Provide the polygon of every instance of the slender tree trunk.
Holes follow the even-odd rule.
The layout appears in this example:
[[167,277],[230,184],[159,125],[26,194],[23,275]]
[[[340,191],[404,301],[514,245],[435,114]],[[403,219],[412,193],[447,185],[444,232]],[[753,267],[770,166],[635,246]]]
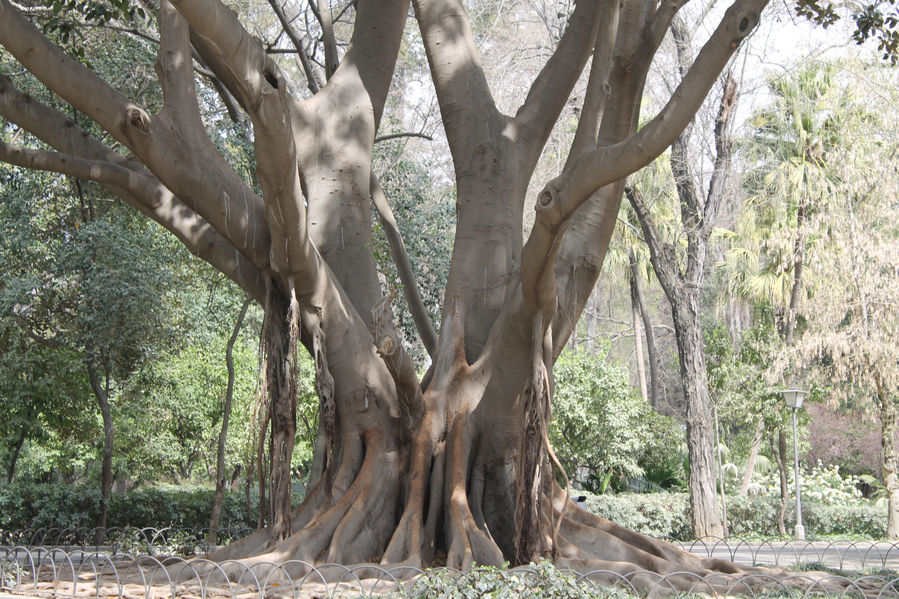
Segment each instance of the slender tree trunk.
[[778,432],[776,446],[772,439],[772,448],[778,467],[780,486],[780,496],[781,500],[777,518],[777,524],[779,533],[782,537],[786,537],[787,533],[785,523],[785,515],[787,507],[789,495],[789,489],[787,473],[787,449],[786,434],[782,428]]
[[792,341],[795,329],[796,319],[801,294],[805,244],[805,232],[804,225],[806,218],[807,200],[803,194],[800,199],[797,211],[797,231],[794,243],[793,284],[791,288],[790,298],[783,336],[784,341],[788,346]]
[[715,435],[715,450],[717,461],[717,469],[721,502],[722,525],[724,532],[725,539],[728,534],[728,524],[727,505],[723,466],[722,459],[722,443],[720,439],[718,414],[716,408],[713,408]]
[[761,419],[757,424],[751,448],[747,461],[747,463],[738,493],[739,496],[744,496],[748,493],[748,488],[752,478],[760,447],[763,437],[764,423]]
[[112,474],[112,459],[114,435],[114,428],[111,409],[109,402],[110,380],[108,373],[104,375],[105,383],[101,383],[95,364],[89,360],[87,366],[91,386],[99,405],[103,421],[104,437],[103,454],[101,472],[101,513],[96,525],[103,530],[107,527],[109,504],[113,479]]
[[22,427],[19,435],[15,443],[7,465],[7,471],[6,480],[7,484],[12,483],[17,462],[19,456],[30,427],[27,421],[30,419],[30,415],[26,418],[26,422]]
[[648,391],[645,364],[641,337],[642,335],[642,325],[635,296],[635,285],[633,276],[630,277],[631,300],[632,316],[634,335],[635,351],[637,366],[639,384],[643,401],[654,405],[650,400]]
[[225,477],[225,449],[232,403],[235,378],[235,371],[233,357],[233,348],[238,336],[251,299],[247,296],[242,305],[226,347],[226,364],[228,375],[227,386],[224,398],[221,430],[218,439],[216,469],[215,474],[216,488],[209,526],[208,541],[211,546],[217,545],[217,534],[221,513],[226,482]]
[[692,293],[673,304],[676,336],[678,345],[680,366],[686,398],[686,421],[689,459],[690,463],[688,482],[690,496],[692,527],[696,539],[724,536],[724,529],[720,518],[716,491],[713,422],[703,347],[702,329],[699,318],[698,299]]
[[649,370],[649,396],[650,404],[653,408],[658,409],[661,401],[660,365],[658,352],[655,342],[651,316],[649,312],[643,282],[640,276],[636,256],[632,250],[629,256],[629,264],[632,281],[632,301],[636,298],[636,306],[642,322],[646,345]]
[[876,376],[876,385],[880,408],[882,439],[883,473],[888,499],[888,518],[886,536],[891,541],[899,539],[899,457],[896,450],[895,437],[897,430],[897,410],[895,402],[887,394],[880,378]]

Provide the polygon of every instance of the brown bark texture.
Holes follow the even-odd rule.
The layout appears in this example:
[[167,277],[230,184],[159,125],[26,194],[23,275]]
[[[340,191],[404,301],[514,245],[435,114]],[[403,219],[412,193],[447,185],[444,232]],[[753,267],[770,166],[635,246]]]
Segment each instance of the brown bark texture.
[[[637,132],[642,91],[649,66],[682,0],[578,2],[556,49],[514,115],[502,114],[493,101],[462,0],[412,0],[456,171],[456,240],[439,323],[429,323],[413,289],[397,230],[388,232],[407,298],[433,361],[421,381],[394,327],[390,298],[383,298],[372,249],[371,197],[386,228],[391,229],[388,198],[382,197],[372,165],[373,148],[409,12],[408,0],[360,0],[352,9],[356,25],[347,45],[331,44],[337,25],[322,14],[319,25],[328,48],[325,67],[307,82],[310,98],[294,97],[278,64],[220,0],[161,0],[157,68],[164,103],[153,115],[56,47],[9,0],[0,0],[0,45],[50,91],[94,121],[108,136],[94,137],[51,106],[21,92],[13,77],[0,76],[0,114],[44,142],[41,149],[0,142],[0,161],[92,181],[167,228],[200,257],[228,276],[264,307],[264,384],[257,411],[260,439],[256,469],[267,489],[266,527],[214,554],[215,559],[431,565],[439,562],[457,568],[548,558],[577,569],[704,573],[711,569],[734,571],[732,564],[699,558],[590,515],[569,502],[546,435],[552,400],[552,365],[567,340],[599,274],[622,198],[622,179],[660,154],[681,134],[741,42],[754,29],[767,0],[735,0],[662,111]],[[192,64],[194,54],[247,117],[253,130],[259,194],[220,157],[203,124]],[[301,506],[290,508],[290,460],[296,429],[296,358],[304,350],[314,357],[321,423],[316,460],[319,470]],[[573,153],[563,171],[536,197],[536,224],[526,237],[523,226],[527,187],[543,147],[589,57],[594,57]],[[691,435],[707,435],[710,420],[705,397],[689,417]],[[696,462],[711,456],[711,447],[702,444]],[[698,319],[698,305],[690,303],[688,318]],[[319,2],[312,12],[325,13],[329,3]],[[700,361],[683,367],[704,370]]]

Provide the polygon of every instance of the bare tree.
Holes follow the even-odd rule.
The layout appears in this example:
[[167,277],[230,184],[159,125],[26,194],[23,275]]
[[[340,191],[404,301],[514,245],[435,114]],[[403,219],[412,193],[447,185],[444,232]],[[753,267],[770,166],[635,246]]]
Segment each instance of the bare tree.
[[[421,381],[395,330],[389,302],[382,299],[372,253],[371,201],[378,191],[371,165],[373,144],[386,101],[409,7],[404,0],[356,2],[355,27],[345,53],[327,59],[327,81],[308,99],[293,98],[282,70],[220,0],[161,0],[157,68],[164,98],[162,110],[153,115],[56,47],[7,0],[0,0],[0,44],[31,74],[94,121],[112,138],[107,145],[52,108],[21,92],[10,77],[0,78],[0,114],[43,141],[51,150],[0,144],[0,161],[95,181],[172,232],[192,251],[231,278],[263,306],[266,393],[259,420],[269,432],[260,446],[269,498],[266,528],[216,554],[218,558],[260,556],[332,561],[428,564],[444,553],[447,565],[519,563],[550,555],[560,564],[588,568],[702,571],[733,566],[697,558],[572,507],[555,479],[547,436],[553,363],[568,339],[600,271],[621,201],[624,178],[664,151],[688,124],[742,40],[752,31],[767,0],[735,0],[660,113],[637,132],[640,101],[649,65],[683,0],[578,1],[557,46],[514,115],[501,114],[492,98],[462,0],[413,0],[414,13],[421,32],[455,169],[457,200],[455,244],[438,328],[430,320],[414,292],[416,284],[406,271],[402,287],[432,362]],[[191,58],[193,50],[252,121],[260,196],[222,160],[202,122]],[[302,344],[314,357],[320,403],[320,470],[301,507],[290,508],[290,460],[295,433],[295,355]],[[593,59],[577,132],[566,167],[536,197],[536,223],[525,241],[523,222],[527,187],[542,148],[591,53]],[[334,34],[326,2],[317,4],[324,39]],[[128,148],[128,157],[113,151],[113,144]],[[392,236],[395,257],[404,250]]]
[[[733,110],[737,97],[737,84],[729,72],[725,78],[714,129],[715,145],[714,164],[707,191],[699,189],[691,164],[698,162],[691,155],[689,147],[692,126],[688,126],[677,138],[672,146],[670,162],[680,206],[681,225],[687,240],[686,257],[682,260],[674,246],[661,237],[655,221],[639,190],[634,187],[627,188],[627,195],[640,223],[654,269],[671,307],[677,344],[681,376],[684,384],[687,442],[690,464],[688,483],[693,533],[698,537],[725,537],[725,531],[719,516],[715,479],[714,434],[710,391],[707,375],[701,316],[701,306],[709,241],[724,199],[732,152],[730,134]],[[692,61],[689,47],[690,36],[682,20],[675,16],[672,27],[681,75],[687,76]]]

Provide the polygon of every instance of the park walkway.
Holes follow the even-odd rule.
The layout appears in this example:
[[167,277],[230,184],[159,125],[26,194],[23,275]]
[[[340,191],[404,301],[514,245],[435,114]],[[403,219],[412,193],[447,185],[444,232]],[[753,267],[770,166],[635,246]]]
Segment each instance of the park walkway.
[[726,540],[713,540],[675,543],[686,550],[703,557],[712,557],[729,560],[742,565],[756,565],[792,567],[798,564],[809,565],[814,564],[839,570],[858,571],[874,569],[886,569],[899,572],[899,543],[891,542],[857,541],[747,541],[733,538]]

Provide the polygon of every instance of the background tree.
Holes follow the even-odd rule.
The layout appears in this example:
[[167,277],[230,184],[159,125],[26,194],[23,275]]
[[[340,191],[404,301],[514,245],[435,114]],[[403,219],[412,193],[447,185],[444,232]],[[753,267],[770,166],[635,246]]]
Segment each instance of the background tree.
[[[166,328],[161,318],[161,296],[167,280],[167,270],[160,261],[146,258],[142,253],[159,258],[163,244],[145,224],[106,206],[93,206],[83,197],[66,196],[70,189],[48,186],[43,193],[35,188],[19,187],[14,181],[12,186],[6,185],[9,210],[21,216],[6,222],[17,229],[5,238],[3,295],[6,313],[13,316],[19,335],[44,348],[37,353],[60,352],[64,361],[77,355],[100,411],[103,427],[101,486],[104,504],[108,501],[113,479],[113,438],[112,397],[113,381],[124,382],[154,347],[155,342],[165,338]],[[30,402],[40,402],[47,396],[46,391],[31,398]],[[71,375],[64,367],[58,373],[61,382]],[[34,377],[37,373],[30,368],[22,373]],[[36,417],[36,405],[29,410]]]
[[[809,219],[823,209],[834,192],[834,174],[831,168],[832,152],[839,139],[838,115],[850,109],[845,92],[834,84],[836,66],[813,62],[783,76],[769,75],[772,103],[756,111],[749,123],[751,130],[741,145],[741,155],[745,162],[744,186],[748,197],[724,264],[728,291],[755,306],[754,316],[758,327],[774,327],[779,338],[772,350],[772,358],[784,349],[792,347],[798,324],[802,324],[802,306],[813,282],[806,268],[807,255],[816,238],[809,235]],[[784,516],[790,491],[787,483],[789,458],[785,419],[781,416],[775,439],[770,439],[781,482],[781,507],[778,514],[779,529],[785,534]],[[784,373],[770,370],[767,375],[773,384],[787,384]],[[760,428],[765,420],[772,424],[769,418],[757,421]]]
[[[692,164],[698,161],[690,158],[690,126],[676,139],[671,152],[671,171],[680,206],[681,223],[687,242],[686,255],[682,260],[672,242],[662,238],[639,189],[632,187],[627,190],[628,198],[639,220],[655,272],[671,306],[685,395],[685,411],[690,462],[689,483],[693,531],[697,538],[726,536],[719,514],[715,480],[715,432],[713,428],[712,406],[706,369],[701,306],[709,241],[728,189],[727,181],[731,168],[732,143],[731,139],[732,115],[737,98],[736,80],[728,73],[724,80],[722,93],[715,122],[715,156],[707,190],[700,190]],[[674,19],[672,29],[678,53],[678,66],[683,77],[692,63],[689,34],[682,20]]]
[[[895,167],[899,146],[889,123],[895,114],[849,96],[840,110],[823,112],[819,117],[829,121],[833,143],[825,149],[834,181],[833,193],[826,195],[827,208],[812,216],[809,229],[821,238],[818,258],[810,267],[821,280],[828,282],[814,288],[814,310],[806,310],[808,328],[799,341],[798,353],[827,374],[835,387],[843,394],[872,400],[879,412],[882,432],[883,475],[889,504],[887,534],[888,539],[899,539],[899,460],[896,453],[897,413],[896,403],[899,396],[899,356],[895,341],[899,326],[899,314],[895,299],[899,293],[897,226],[891,215],[897,208],[897,175]],[[892,101],[895,82],[892,74],[859,65],[847,65],[849,74],[833,84],[846,95],[846,78],[851,79],[855,73],[868,79],[875,90]]]

